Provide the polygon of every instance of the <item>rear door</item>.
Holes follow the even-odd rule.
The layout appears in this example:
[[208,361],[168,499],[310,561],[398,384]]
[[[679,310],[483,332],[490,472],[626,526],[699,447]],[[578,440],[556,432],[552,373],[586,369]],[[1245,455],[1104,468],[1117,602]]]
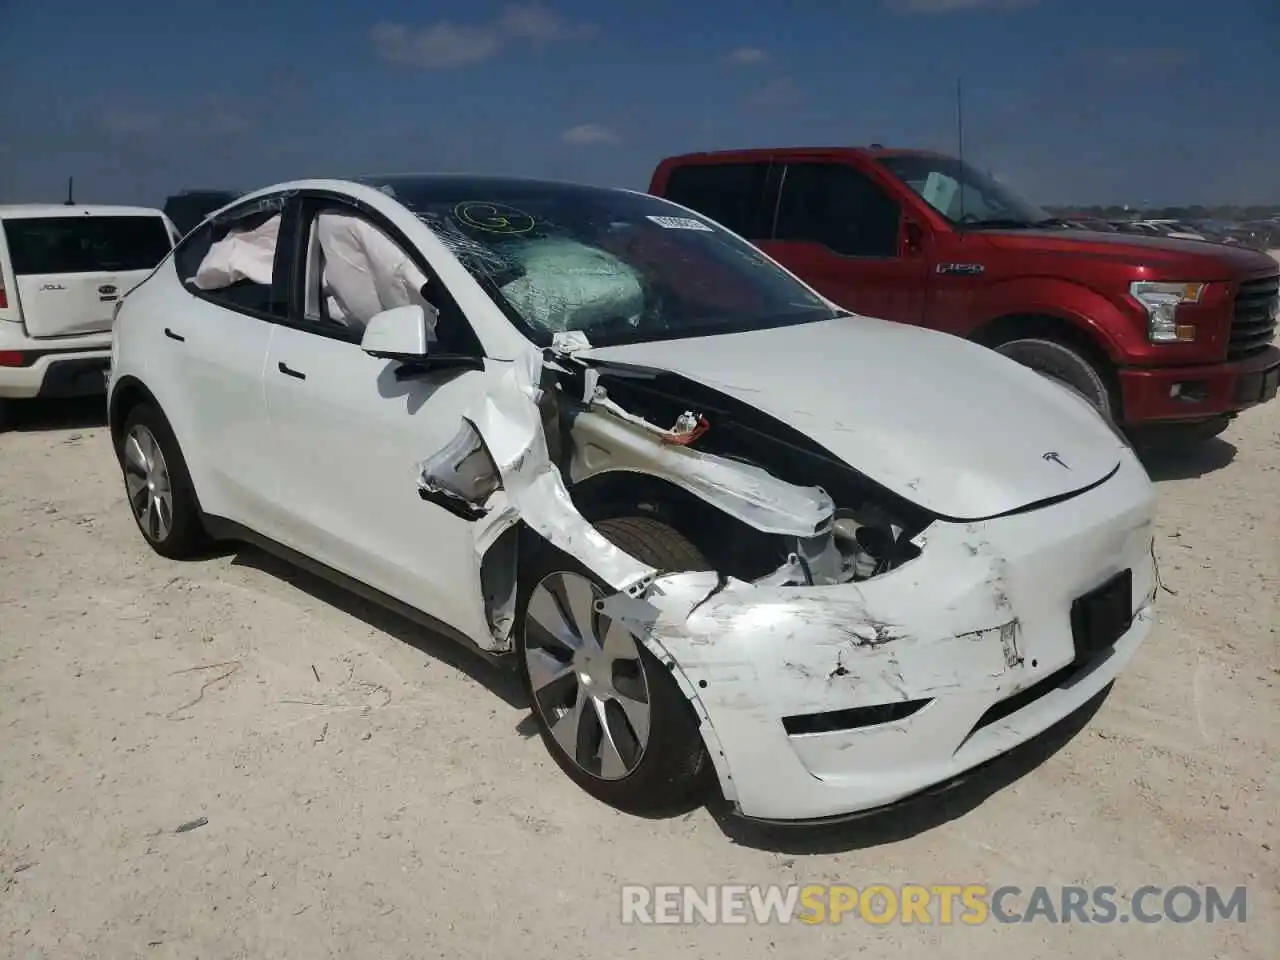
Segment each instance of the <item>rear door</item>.
[[51,338],[107,331],[111,327],[115,303],[155,268],[172,248],[172,238],[165,220],[159,214],[115,215],[81,213],[74,215],[10,218],[3,225],[21,314],[28,337]]

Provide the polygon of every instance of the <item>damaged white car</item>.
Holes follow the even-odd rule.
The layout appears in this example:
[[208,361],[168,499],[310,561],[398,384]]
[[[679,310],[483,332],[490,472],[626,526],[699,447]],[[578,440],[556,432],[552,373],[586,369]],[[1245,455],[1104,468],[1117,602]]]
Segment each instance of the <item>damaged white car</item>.
[[459,176],[292,182],[246,196],[213,216],[122,303],[115,326],[109,421],[138,528],[161,555],[191,556],[207,538],[252,540],[454,636],[520,671],[548,749],[566,773],[598,799],[645,812],[678,804],[711,773],[743,816],[794,822],[866,811],[940,784],[1038,734],[1097,695],[1127,663],[1150,627],[1157,580],[1152,542],[1153,488],[1134,455],[1081,398],[1000,355],[951,336],[847,314],[738,237],[688,209],[644,194],[534,181]]

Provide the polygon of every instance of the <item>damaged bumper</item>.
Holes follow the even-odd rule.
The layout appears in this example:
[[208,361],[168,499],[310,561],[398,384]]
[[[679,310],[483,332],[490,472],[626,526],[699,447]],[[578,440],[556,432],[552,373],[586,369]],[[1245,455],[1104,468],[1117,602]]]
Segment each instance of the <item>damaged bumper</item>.
[[[1116,677],[1149,631],[1157,582],[1153,549],[1154,492],[1145,471],[1130,453],[1108,480],[1076,496],[1043,508],[972,523],[935,521],[912,539],[913,557],[887,572],[856,581],[832,556],[831,504],[821,489],[793,487],[745,465],[672,449],[673,433],[643,439],[648,427],[599,402],[577,420],[579,441],[609,444],[615,458],[649,447],[650,457],[633,465],[684,484],[690,492],[762,528],[791,531],[798,550],[779,571],[750,583],[710,571],[665,575],[609,543],[576,509],[546,442],[542,371],[536,362],[512,368],[480,408],[467,417],[457,441],[420,466],[421,495],[477,520],[477,556],[484,576],[502,532],[518,521],[582,563],[616,591],[600,602],[599,611],[622,624],[667,667],[691,704],[726,798],[746,817],[799,821],[844,815],[879,807],[943,783],[1030,739],[1081,707]],[[485,589],[495,651],[509,649],[516,557],[508,554],[501,589]]]
[[[745,816],[786,821],[830,817],[888,804],[946,781],[1041,733],[1082,706],[1116,677],[1150,629],[1156,582],[1152,545],[1153,498],[1149,481],[1137,461],[1128,461],[1111,481],[1088,493],[1050,508],[982,523],[933,525],[920,558],[875,580],[825,587],[765,587],[733,582],[717,591],[715,575],[685,574],[658,578],[643,599],[619,594],[604,605],[672,668],[702,720],[703,733],[725,794]],[[1116,638],[1094,638],[1104,645],[1094,652],[1071,620],[1077,601],[1125,570],[1132,571],[1127,614]]]

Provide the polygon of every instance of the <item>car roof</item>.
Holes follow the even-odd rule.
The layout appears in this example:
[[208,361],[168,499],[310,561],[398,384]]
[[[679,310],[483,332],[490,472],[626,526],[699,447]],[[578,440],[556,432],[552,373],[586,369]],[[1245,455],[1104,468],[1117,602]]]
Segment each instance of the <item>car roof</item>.
[[713,160],[735,160],[756,161],[797,156],[821,156],[836,157],[854,155],[875,158],[902,156],[913,156],[946,159],[952,159],[949,155],[938,152],[918,149],[885,147],[881,145],[857,146],[800,146],[736,149],[698,152],[673,156],[666,159],[664,163],[677,163]]
[[626,188],[586,184],[576,181],[496,175],[477,175],[454,173],[398,173],[353,176],[344,178],[310,179],[279,182],[253,190],[237,198],[235,202],[248,204],[266,197],[301,190],[338,192],[359,197],[362,192],[371,191],[396,200],[394,193],[389,194],[378,188],[385,185],[395,190],[395,186],[446,186],[465,184],[476,189],[529,186],[563,190],[568,189],[622,193],[649,196],[643,191]]
[[23,204],[0,205],[0,219],[89,216],[163,216],[162,211],[156,208],[114,205]]

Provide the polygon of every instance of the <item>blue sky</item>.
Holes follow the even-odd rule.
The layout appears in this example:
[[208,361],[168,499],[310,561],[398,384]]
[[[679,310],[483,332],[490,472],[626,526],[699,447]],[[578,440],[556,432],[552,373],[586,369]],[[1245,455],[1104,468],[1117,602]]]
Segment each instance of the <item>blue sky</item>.
[[81,201],[158,203],[179,187],[251,188],[298,176],[434,170],[520,173],[643,188],[656,161],[671,153],[724,147],[878,142],[954,150],[956,76],[964,76],[967,156],[1039,202],[1280,202],[1280,0],[792,0],[754,5],[716,0],[568,0],[356,3],[345,0],[189,0],[0,2],[0,201],[61,200],[71,173]]

